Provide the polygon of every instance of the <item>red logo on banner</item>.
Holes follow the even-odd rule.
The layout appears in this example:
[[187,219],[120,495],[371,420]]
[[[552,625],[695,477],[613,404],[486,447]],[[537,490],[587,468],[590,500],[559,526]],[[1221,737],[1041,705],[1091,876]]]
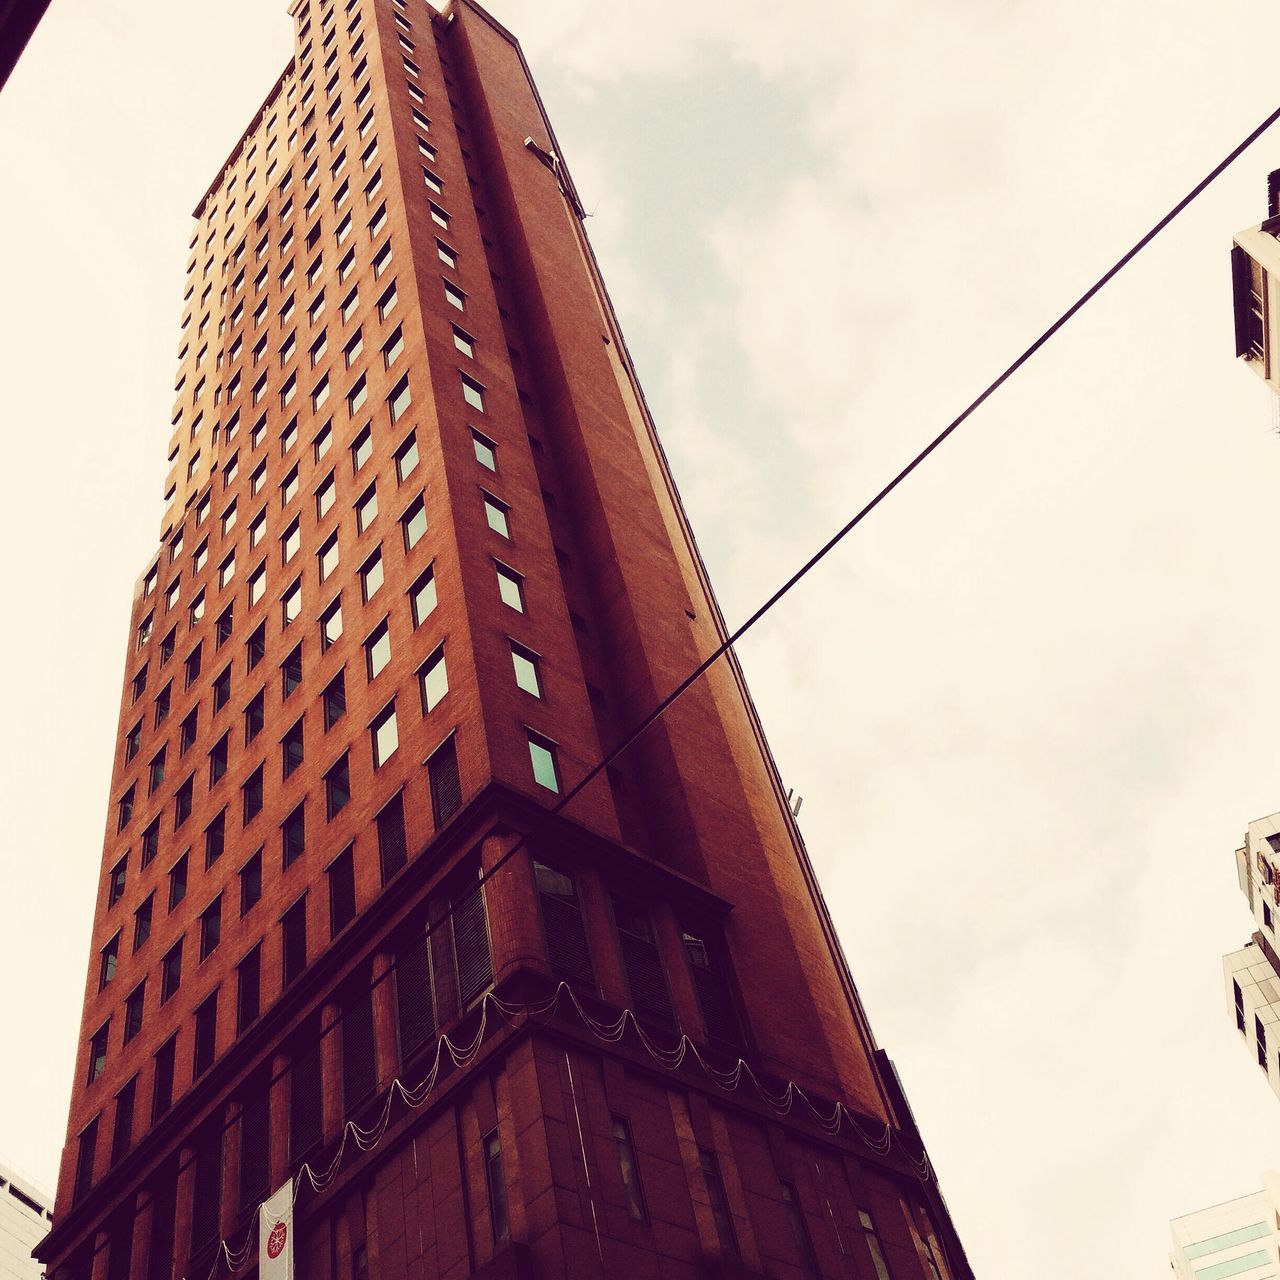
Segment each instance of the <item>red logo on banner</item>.
[[287,1237],[287,1228],[284,1222],[277,1222],[271,1230],[267,1243],[267,1254],[270,1259],[275,1259],[280,1256],[285,1246]]

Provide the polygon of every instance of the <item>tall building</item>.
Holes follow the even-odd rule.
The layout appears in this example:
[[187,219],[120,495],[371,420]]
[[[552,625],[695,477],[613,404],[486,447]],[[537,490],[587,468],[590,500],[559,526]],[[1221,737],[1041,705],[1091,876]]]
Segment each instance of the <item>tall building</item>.
[[46,1273],[32,1255],[33,1248],[48,1232],[52,1220],[51,1197],[6,1167],[0,1164],[0,1280],[38,1280]]
[[1277,915],[1280,911],[1280,812],[1249,823],[1243,846],[1235,851],[1238,884],[1248,900],[1257,927],[1243,947],[1223,957],[1224,979],[1237,1030],[1273,1090],[1280,1097],[1280,958],[1277,954]]
[[515,39],[470,0],[436,13],[421,0],[295,0],[296,52],[194,211],[160,544],[136,584],[104,857],[55,1227],[40,1249],[56,1280],[255,1274],[258,1205],[293,1178],[297,1275],[348,1277],[752,1276],[956,1280],[971,1274],[892,1066],[873,1040],[736,662],[721,661],[618,759],[564,803],[602,757],[721,642],[726,633],[582,225],[582,209]]
[[1280,1275],[1280,1174],[1270,1172],[1263,1175],[1262,1191],[1175,1219],[1171,1223],[1174,1248],[1169,1257],[1173,1273],[1180,1280],[1273,1280]]

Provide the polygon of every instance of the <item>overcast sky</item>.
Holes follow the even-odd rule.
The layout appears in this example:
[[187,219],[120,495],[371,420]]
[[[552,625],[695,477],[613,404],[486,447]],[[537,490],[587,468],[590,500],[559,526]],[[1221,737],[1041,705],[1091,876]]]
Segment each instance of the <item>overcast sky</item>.
[[[801,823],[877,1034],[900,1068],[976,1272],[986,1280],[1166,1277],[1169,1218],[1252,1191],[1280,1151],[1280,1107],[1234,1030],[1219,963],[1252,929],[1231,856],[1249,820],[1280,808],[1280,445],[1267,392],[1232,356],[1229,237],[1265,215],[1265,173],[1280,165],[1280,128],[1238,163],[743,644],[742,659],[786,781],[805,797]],[[788,9],[760,0],[654,5],[595,0],[493,0],[492,10],[521,37],[587,209],[589,227],[728,621],[735,624],[1276,103],[1275,54],[1229,4],[987,1],[879,4],[823,0]],[[156,544],[190,211],[290,54],[284,0],[56,0],[0,100],[4,164],[1,535],[8,559],[0,664],[7,732],[0,743],[0,1159],[51,1185],[62,1144],[106,808],[132,584]]]

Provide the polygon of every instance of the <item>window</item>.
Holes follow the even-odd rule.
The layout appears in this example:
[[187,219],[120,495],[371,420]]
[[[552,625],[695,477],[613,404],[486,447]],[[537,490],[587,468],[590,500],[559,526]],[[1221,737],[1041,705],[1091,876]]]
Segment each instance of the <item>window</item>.
[[343,625],[341,607],[341,597],[333,601],[321,616],[320,623],[322,651],[327,651],[342,635]]
[[790,1182],[780,1181],[781,1192],[797,1253],[801,1261],[801,1271],[806,1280],[820,1280],[821,1275],[817,1262],[811,1239],[795,1189]]
[[164,781],[165,773],[165,763],[166,749],[162,748],[151,760],[149,766],[149,793],[154,793]]
[[449,225],[449,214],[439,206],[433,202],[429,202],[429,209],[431,218],[434,223],[444,229],[448,229]]
[[142,1029],[142,1008],[147,992],[147,979],[143,978],[124,999],[124,1043],[128,1044]]
[[168,1040],[154,1056],[154,1080],[152,1114],[153,1122],[167,1113],[171,1105],[176,1051],[176,1035]]
[[510,1233],[510,1228],[506,1187],[498,1131],[494,1130],[484,1140],[485,1163],[492,1231],[495,1244],[505,1241]]
[[243,822],[246,826],[263,808],[264,789],[263,767],[259,765],[242,786],[242,800]]
[[282,599],[282,619],[284,627],[288,626],[300,616],[302,606],[302,586],[301,579],[297,579],[287,590]]
[[486,492],[482,491],[487,522],[490,528],[504,538],[510,538],[509,524],[508,519],[509,507],[498,499]]
[[527,730],[528,746],[535,781],[542,786],[554,792],[559,792],[560,788],[557,761],[557,748],[553,742],[531,730]]
[[876,1272],[877,1280],[892,1280],[884,1252],[882,1242],[869,1210],[860,1208],[858,1211],[859,1225],[870,1254]]
[[612,1119],[612,1135],[618,1155],[620,1173],[626,1198],[629,1217],[634,1221],[644,1222],[647,1218],[635,1151],[628,1122],[622,1117],[614,1115]]
[[197,734],[197,727],[199,706],[197,705],[183,720],[180,725],[179,747],[180,753],[184,755],[194,742]]
[[452,325],[452,331],[454,344],[456,349],[469,358],[474,358],[475,352],[475,341],[473,337],[456,325]]
[[237,1034],[240,1034],[256,1020],[260,1011],[261,964],[261,946],[256,944],[237,967]]
[[[116,1106],[111,1153],[111,1161],[112,1167],[129,1151],[132,1139],[137,1077],[135,1076],[116,1094]],[[115,1249],[123,1246],[123,1242],[119,1243],[112,1242],[113,1258]],[[128,1027],[126,1023],[126,1044],[129,1037]]]
[[200,958],[203,962],[220,945],[222,898],[220,894],[200,915]]
[[233,635],[234,606],[229,604],[218,617],[215,624],[215,647],[219,648]]
[[340,308],[341,318],[344,323],[348,322],[357,311],[359,302],[358,287],[354,287],[343,301]]
[[391,243],[388,239],[377,253],[373,259],[374,278],[380,277],[389,267],[392,261],[392,248]]
[[153,632],[154,614],[148,614],[137,627],[137,647],[140,649],[144,647],[149,640]]
[[282,561],[287,564],[298,551],[300,544],[300,522],[296,517],[281,538],[281,547]]
[[293,372],[289,376],[282,388],[280,394],[280,403],[282,409],[287,408],[294,398],[297,390],[297,373]]
[[362,533],[367,529],[377,514],[378,507],[377,500],[376,484],[370,486],[356,503],[356,516],[357,530]]
[[179,829],[191,814],[193,802],[194,775],[191,775],[180,785],[175,794],[175,830]]
[[292,811],[282,824],[282,838],[283,864],[286,869],[300,856],[305,852],[306,843],[305,824],[305,802]]
[[381,879],[384,885],[390,881],[407,862],[407,848],[405,830],[402,793],[398,793],[379,813],[376,820],[378,839]]
[[414,627],[419,626],[434,609],[437,603],[436,585],[432,566],[428,568],[411,586],[409,593]]
[[519,612],[524,612],[523,583],[523,577],[500,562],[496,562],[496,568],[500,597],[505,604]]
[[360,570],[360,575],[363,597],[366,603],[374,596],[383,583],[384,577],[381,553],[379,548],[365,563]]
[[144,869],[159,853],[160,818],[157,816],[143,833],[141,843],[141,864]]
[[92,1084],[102,1075],[105,1069],[107,1055],[110,1020],[98,1029],[90,1039],[89,1054],[88,1083]]
[[434,652],[420,669],[419,678],[424,714],[429,713],[438,705],[448,691],[448,680],[443,643]]
[[161,968],[162,981],[161,988],[161,1005],[167,1002],[179,989],[181,983],[183,940],[179,940],[163,957]]
[[351,448],[353,471],[359,471],[364,464],[368,461],[372,453],[372,439],[369,427],[365,427],[357,436],[353,442]]
[[225,848],[225,810],[222,810],[205,829],[205,861],[206,869],[213,866],[221,856]]
[[202,645],[198,643],[186,658],[184,663],[185,679],[185,685],[189,688],[198,678],[200,674],[202,661]]
[[726,1258],[737,1262],[740,1256],[731,1220],[723,1183],[716,1154],[706,1148],[699,1147],[699,1157],[705,1185],[722,1252]]
[[250,609],[260,601],[265,593],[266,583],[266,562],[260,564],[248,580],[248,601]]
[[286,912],[281,921],[284,970],[284,986],[290,985],[305,971],[307,960],[306,914],[306,900],[305,895]]
[[417,466],[419,461],[419,454],[415,435],[411,434],[401,446],[395,457],[397,476],[399,482],[403,483],[407,476],[411,474]]
[[180,577],[174,580],[167,589],[165,597],[165,607],[166,611],[170,610],[176,603],[180,597],[181,583]]
[[213,685],[213,703],[215,712],[221,709],[230,700],[232,681],[232,669],[229,664],[215,679]]
[[350,799],[350,776],[348,758],[345,753],[330,769],[325,776],[327,819],[332,820],[346,805]]
[[263,727],[265,720],[265,713],[264,692],[260,690],[250,701],[245,708],[245,744],[251,743]]
[[398,299],[395,282],[393,281],[379,298],[377,305],[379,320],[385,320],[395,307]]
[[344,346],[344,360],[346,368],[351,368],[363,351],[363,343],[362,328],[357,328],[353,335]]
[[314,456],[316,461],[320,461],[327,453],[332,441],[332,432],[331,425],[326,424],[316,436],[314,442]]
[[281,741],[282,755],[282,765],[283,777],[288,778],[304,760],[304,749],[303,720],[299,719],[286,733]]
[[136,702],[140,698],[146,687],[148,669],[147,664],[144,664],[135,676],[132,682],[131,693],[132,701]]
[[154,898],[154,891],[146,899],[134,913],[134,932],[132,949],[136,953],[141,946],[148,940],[151,932]]
[[440,260],[452,269],[456,269],[458,264],[458,258],[456,250],[445,242],[437,238],[436,243],[438,256]]
[[158,726],[166,719],[170,711],[172,691],[172,683],[170,682],[160,691],[155,700],[155,716],[154,723]]
[[282,696],[286,699],[299,687],[303,680],[302,647],[300,643],[287,657],[281,667],[282,675]]
[[369,681],[375,679],[389,662],[391,654],[391,643],[387,622],[385,618],[366,639],[365,646]]
[[261,850],[259,850],[242,866],[239,872],[241,902],[240,903],[240,913],[242,918],[260,900],[262,893],[262,865]]
[[447,302],[460,311],[465,311],[466,294],[451,282],[446,280],[443,285],[444,295]]
[[197,1007],[195,1018],[195,1038],[193,1058],[193,1079],[198,1079],[213,1063],[216,1047],[217,997],[217,989]]
[[103,989],[114,979],[117,967],[120,935],[119,930],[100,951],[100,962],[99,991]]
[[362,374],[348,393],[347,400],[349,415],[354,417],[367,401],[367,380]]
[[331,937],[336,937],[356,915],[353,849],[349,845],[327,869],[329,893]]
[[382,349],[384,365],[388,370],[405,349],[401,325],[397,327]]
[[161,666],[173,657],[176,647],[177,629],[175,625],[162,639],[160,646],[160,660]]
[[344,672],[340,671],[325,689],[322,695],[325,728],[326,732],[340,719],[345,712],[346,705],[345,698],[345,685]]
[[318,517],[323,518],[333,506],[336,494],[334,477],[332,472],[317,491],[316,497]]
[[491,471],[496,471],[496,444],[481,433],[472,429],[473,446],[475,457],[478,463]]
[[462,798],[455,739],[452,735],[429,757],[427,763],[429,787],[431,796],[434,822],[437,831],[461,808]]
[[[123,830],[131,820],[134,807],[135,787],[131,785],[118,802],[118,811],[117,830]],[[126,760],[132,759],[137,752],[141,728],[141,722],[132,730],[126,743]]]
[[379,767],[394,754],[398,746],[398,731],[394,701],[379,714],[370,727],[373,762],[375,768]]
[[484,397],[484,390],[481,384],[465,374],[461,374],[462,390],[464,401],[473,408],[481,412],[485,410]]
[[[249,546],[251,551],[257,547],[266,533],[267,525],[267,515],[264,508],[257,516],[250,525],[249,534]],[[262,469],[265,476],[265,464]]]
[[516,683],[518,687],[535,696],[541,698],[542,694],[539,673],[539,658],[535,653],[514,641],[510,641]]

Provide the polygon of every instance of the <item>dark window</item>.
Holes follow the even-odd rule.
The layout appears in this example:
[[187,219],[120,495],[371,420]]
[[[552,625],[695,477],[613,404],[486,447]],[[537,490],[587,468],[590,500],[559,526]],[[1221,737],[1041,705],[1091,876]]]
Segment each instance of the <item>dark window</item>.
[[510,1233],[507,1193],[498,1132],[494,1130],[484,1140],[485,1163],[492,1231],[495,1244],[504,1241]]
[[180,940],[166,953],[162,961],[161,1005],[174,995],[179,988],[181,983],[183,940]]
[[822,1280],[806,1222],[793,1185],[783,1180],[780,1185],[783,1200],[805,1280]]
[[152,1116],[153,1123],[167,1113],[172,1103],[173,1083],[176,1052],[176,1035],[168,1040],[156,1054],[154,1058],[155,1065]]
[[217,1010],[217,989],[197,1007],[195,1017],[195,1033],[193,1071],[193,1079],[198,1078],[212,1065],[216,1050]]
[[397,794],[377,815],[377,828],[382,884],[387,884],[407,862],[407,854],[402,794]]
[[241,891],[241,914],[242,918],[262,897],[262,851],[259,850],[243,865],[239,872]]
[[326,731],[332,727],[344,714],[346,707],[344,671],[340,671],[323,691],[324,722]]
[[202,662],[202,645],[198,643],[185,660],[185,684],[188,688],[197,680],[200,674]]
[[305,802],[291,812],[282,825],[283,864],[286,869],[300,856],[305,852],[306,843],[305,822]]
[[353,850],[350,846],[328,867],[331,937],[336,937],[354,917],[356,911]]
[[1233,986],[1234,1002],[1237,1028],[1243,1035],[1246,1031],[1246,1024],[1242,991],[1237,981],[1233,979]]
[[289,655],[281,666],[283,697],[287,699],[302,682],[303,677],[302,646],[298,645]]
[[265,707],[264,692],[260,690],[250,701],[245,708],[245,738],[246,744],[250,743],[263,728],[265,721]]
[[265,656],[266,648],[265,623],[261,623],[250,636],[246,643],[247,663],[247,670],[251,672]]
[[240,1170],[240,1205],[242,1209],[253,1208],[267,1198],[270,1192],[270,1171],[269,1152],[270,1130],[270,1065],[264,1064],[251,1075],[242,1092]]
[[700,1146],[699,1153],[701,1167],[722,1253],[726,1258],[737,1261],[740,1257],[737,1243],[730,1216],[724,1187],[715,1153]]
[[229,740],[229,733],[225,733],[209,752],[209,775],[211,788],[226,774],[228,766]]
[[160,1171],[151,1185],[153,1207],[149,1237],[148,1266],[145,1280],[173,1280],[174,1246],[174,1225],[176,1217],[177,1159],[176,1153]]
[[377,1082],[371,975],[366,971],[347,987],[341,1000],[342,1020],[343,1091],[346,1114],[350,1115],[375,1092]]
[[108,1047],[110,1019],[94,1033],[90,1040],[88,1059],[88,1082],[91,1084],[99,1078],[105,1069]]
[[540,903],[549,963],[553,976],[591,991],[595,990],[594,974],[583,916],[574,880],[569,876],[540,862],[534,862],[534,875]]
[[180,754],[184,754],[189,749],[196,739],[198,727],[198,715],[199,707],[197,706],[183,719],[180,725],[179,746]]
[[142,866],[146,868],[159,852],[160,834],[160,818],[157,817],[142,834],[140,855]]
[[133,949],[135,953],[150,937],[153,912],[154,896],[153,891],[137,909],[134,914],[134,928]]
[[[131,821],[134,807],[135,787],[131,785],[121,798],[118,804],[118,816],[117,831],[122,830]],[[135,754],[137,748],[133,747]]]
[[261,764],[250,776],[242,787],[243,807],[243,821],[246,825],[256,816],[263,806],[264,790],[263,768]]
[[225,847],[225,810],[222,810],[205,830],[205,853],[206,869],[210,867],[221,857]]
[[[140,745],[143,726],[141,720],[126,734],[125,745],[125,759],[126,763],[130,761],[137,755]],[[121,810],[122,818],[119,825],[123,826],[128,820],[127,814],[131,813],[132,797],[132,787],[121,802]]]
[[194,775],[191,775],[180,785],[175,795],[175,830],[181,827],[190,815],[193,807]]
[[209,1122],[196,1142],[194,1182],[191,1223],[191,1242],[194,1250],[202,1249],[217,1240],[221,1210],[221,1197],[223,1150],[223,1131],[220,1124]]
[[307,957],[306,902],[305,896],[295,903],[281,920],[282,933],[284,976],[284,985],[288,986],[299,977],[306,968]]
[[96,1116],[79,1135],[76,1169],[73,1192],[73,1201],[79,1201],[89,1190],[93,1181],[96,1143],[99,1120]]
[[261,948],[257,944],[240,963],[237,967],[237,1034],[241,1033],[258,1018],[260,1007]]
[[878,1280],[892,1280],[885,1255],[882,1242],[869,1210],[859,1208],[859,1225],[871,1256]]
[[114,978],[117,967],[120,937],[118,931],[100,951],[100,963],[99,990],[104,989]]
[[188,857],[185,853],[174,865],[168,874],[169,886],[168,911],[172,911],[186,897],[188,878]]
[[699,936],[686,931],[681,934],[707,1036],[711,1043],[725,1049],[737,1051],[744,1047],[742,1029],[728,979],[724,974],[720,957],[705,934]]
[[215,712],[219,710],[230,700],[232,689],[232,668],[228,665],[215,679],[213,686],[213,707]]
[[643,906],[615,895],[612,900],[613,911],[625,973],[630,991],[632,1008],[636,1015],[669,1026],[675,1021],[660,954],[649,913]]
[[629,1217],[634,1221],[643,1222],[647,1217],[634,1146],[628,1122],[615,1114],[612,1118],[612,1133],[619,1160],[620,1174],[626,1198]]
[[451,924],[455,969],[457,977],[459,1002],[464,1009],[488,988],[492,981],[492,971],[483,883],[478,882],[454,894],[451,905]]
[[331,820],[346,806],[350,799],[350,775],[348,757],[345,753],[329,770],[325,776],[327,818]]
[[162,748],[151,760],[148,767],[148,794],[154,793],[163,783],[166,772],[166,749]]
[[424,926],[420,924],[408,929],[398,942],[395,955],[395,989],[401,1066],[406,1069],[417,1060],[420,1054],[434,1048],[436,1029],[431,960],[432,940],[427,937]]
[[293,1043],[290,1073],[290,1121],[289,1154],[290,1163],[296,1168],[309,1152],[320,1144],[322,1137],[322,1068],[319,1018],[313,1016],[304,1026]]
[[113,906],[124,894],[126,883],[127,861],[127,854],[114,865],[109,874],[108,881],[108,905]]
[[228,605],[226,609],[220,614],[215,624],[216,646],[221,647],[226,641],[230,639],[233,632],[233,605]]
[[286,733],[282,740],[282,768],[284,777],[288,778],[304,760],[303,720],[299,719]]
[[200,916],[200,957],[202,961],[220,945],[221,931],[222,899],[221,893],[205,910]]
[[140,1032],[143,1022],[146,982],[144,978],[125,1000],[124,1043],[127,1044]]
[[116,1096],[116,1104],[111,1154],[111,1162],[113,1166],[127,1153],[132,1143],[133,1125],[137,1079],[135,1075]]
[[1266,1027],[1255,1014],[1255,1036],[1258,1065],[1266,1070],[1268,1065],[1267,1058],[1267,1042]]
[[461,808],[462,796],[456,750],[455,738],[451,735],[428,759],[427,766],[435,828],[439,829]]

